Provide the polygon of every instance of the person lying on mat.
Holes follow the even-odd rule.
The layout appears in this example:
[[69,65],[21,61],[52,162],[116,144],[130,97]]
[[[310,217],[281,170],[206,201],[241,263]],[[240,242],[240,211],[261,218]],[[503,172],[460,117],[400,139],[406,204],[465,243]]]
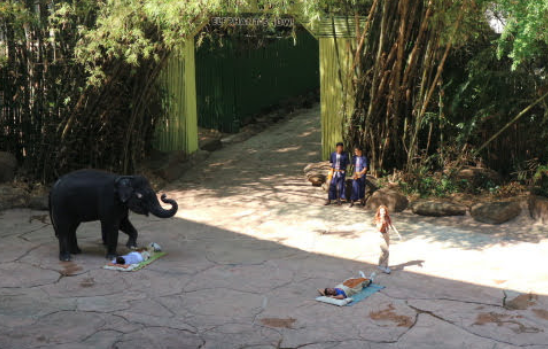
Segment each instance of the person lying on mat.
[[336,299],[343,299],[347,298],[347,296],[343,289],[339,288],[325,288],[324,291],[323,295]]
[[369,278],[365,278],[363,272],[360,273],[362,277],[358,278],[351,278],[346,280],[342,283],[333,288],[318,289],[318,292],[323,296],[330,297],[336,299],[344,299],[360,292],[367,287],[372,283],[376,273],[372,273]]
[[123,265],[138,264],[150,258],[150,254],[146,249],[138,253],[137,251],[136,251],[128,253],[127,255],[121,256],[116,257],[112,262],[114,264]]

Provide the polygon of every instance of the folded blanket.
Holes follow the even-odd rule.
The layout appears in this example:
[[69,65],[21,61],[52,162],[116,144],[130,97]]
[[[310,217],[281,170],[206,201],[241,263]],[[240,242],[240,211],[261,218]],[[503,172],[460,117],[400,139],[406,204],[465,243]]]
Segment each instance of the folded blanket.
[[316,301],[334,305],[343,306],[349,304],[354,299],[350,298],[340,299],[336,299],[331,297],[323,296],[321,296],[316,298]]
[[121,265],[120,264],[108,263],[107,265],[103,266],[103,269],[110,270],[122,271],[126,272],[133,271],[137,271],[143,268],[147,265],[164,256],[168,253],[164,252],[154,252],[148,259],[141,262],[137,264]]

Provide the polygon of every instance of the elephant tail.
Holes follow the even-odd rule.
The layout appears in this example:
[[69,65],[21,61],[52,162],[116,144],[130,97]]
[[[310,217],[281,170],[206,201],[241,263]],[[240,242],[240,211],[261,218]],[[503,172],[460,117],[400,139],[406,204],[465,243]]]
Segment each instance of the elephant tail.
[[57,230],[55,224],[52,213],[52,192],[50,191],[48,198],[48,209],[51,223],[52,223],[54,230],[56,236],[58,236]]
[[58,232],[57,227],[55,223],[53,212],[53,208],[52,201],[53,192],[60,181],[59,179],[54,185],[50,191],[49,193],[48,200],[48,209],[51,223],[52,223],[56,237],[58,236]]

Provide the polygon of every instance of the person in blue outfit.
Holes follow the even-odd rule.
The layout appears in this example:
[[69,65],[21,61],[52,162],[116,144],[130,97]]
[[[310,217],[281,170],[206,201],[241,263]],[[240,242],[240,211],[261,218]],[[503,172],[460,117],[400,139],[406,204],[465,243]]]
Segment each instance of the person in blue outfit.
[[350,207],[352,207],[356,201],[360,201],[362,205],[365,205],[365,194],[366,178],[366,174],[368,170],[368,161],[367,156],[363,155],[363,151],[360,147],[356,147],[354,151],[355,154],[352,159],[352,163],[354,167],[354,174],[352,179],[352,183],[351,202]]
[[347,296],[343,289],[339,288],[325,288],[324,291],[325,296],[331,297],[337,299],[343,299],[347,298]]
[[365,288],[370,286],[374,280],[376,273],[373,272],[367,279],[364,273],[360,270],[360,278],[350,278],[346,280],[342,283],[332,288],[318,289],[318,291],[321,295],[341,300],[354,295],[360,292]]
[[345,182],[346,170],[349,164],[349,159],[348,154],[344,151],[344,147],[342,142],[336,143],[336,151],[331,154],[330,158],[332,177],[331,182],[329,188],[328,198],[325,204],[328,205],[335,199],[340,206],[342,200],[346,200],[345,186]]

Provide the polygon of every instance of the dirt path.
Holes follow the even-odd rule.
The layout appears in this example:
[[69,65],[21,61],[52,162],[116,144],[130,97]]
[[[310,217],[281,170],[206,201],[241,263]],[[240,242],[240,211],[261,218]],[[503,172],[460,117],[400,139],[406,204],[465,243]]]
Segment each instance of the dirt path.
[[[548,348],[548,276],[544,267],[548,262],[548,239],[544,227],[533,226],[525,214],[510,224],[494,227],[477,224],[469,217],[457,219],[424,219],[405,212],[393,216],[405,240],[391,246],[392,275],[380,275],[376,281],[387,288],[358,304],[340,308],[315,302],[316,288],[330,286],[361,271],[373,272],[378,254],[378,239],[370,224],[372,214],[363,210],[322,206],[324,194],[304,181],[302,170],[307,163],[319,160],[319,108],[297,112],[295,116],[242,143],[213,153],[211,158],[167,189],[181,204],[177,217],[169,221],[132,215],[142,245],[154,240],[164,247],[168,255],[136,273],[120,273],[101,269],[105,252],[100,243],[99,224],[84,224],[77,233],[83,253],[67,264],[57,261],[57,244],[44,213],[20,209],[0,213],[0,348],[87,348],[305,348],[309,349],[400,348]],[[535,293],[521,295],[506,289]]]
[[[319,109],[301,112],[288,122],[276,126],[243,143],[215,153],[206,163],[171,186],[181,205],[180,216],[192,220],[264,239],[281,242],[285,245],[312,252],[374,263],[378,257],[377,237],[372,226],[372,213],[359,208],[324,206],[325,194],[304,180],[302,170],[306,164],[320,160],[320,138]],[[406,242],[393,241],[391,264],[411,271],[483,285],[539,293],[548,294],[548,274],[539,265],[540,261],[548,262],[548,227],[536,224],[528,217],[527,210],[523,205],[522,214],[514,220],[499,227],[478,223],[470,217],[436,218],[421,217],[408,212],[392,215]]]

